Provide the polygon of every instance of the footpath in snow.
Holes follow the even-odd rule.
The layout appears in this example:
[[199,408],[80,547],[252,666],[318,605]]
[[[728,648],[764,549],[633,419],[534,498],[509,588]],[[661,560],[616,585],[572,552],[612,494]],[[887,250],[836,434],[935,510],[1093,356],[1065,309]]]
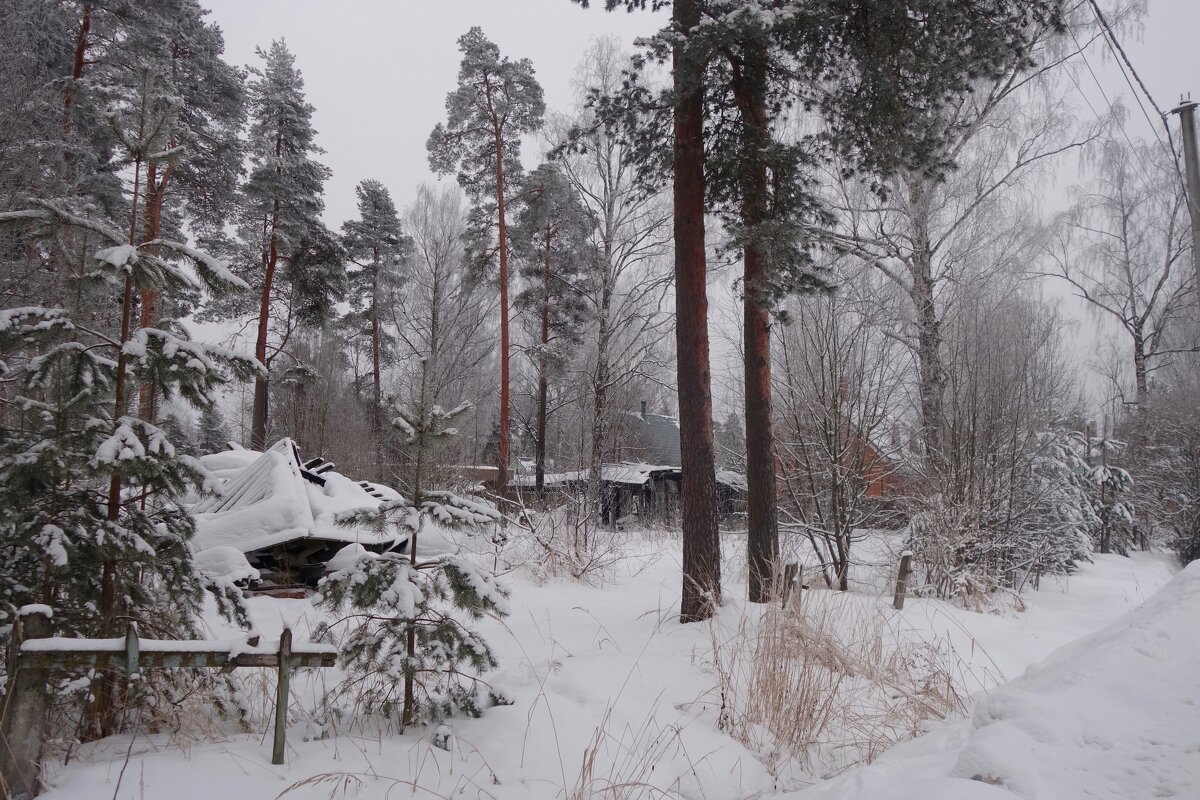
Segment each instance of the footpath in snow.
[[[516,704],[452,723],[451,752],[435,748],[433,729],[412,730],[400,737],[387,728],[330,731],[312,717],[317,698],[338,680],[337,670],[320,670],[294,679],[287,765],[270,766],[268,722],[275,689],[269,672],[242,671],[253,734],[211,729],[209,739],[167,734],[113,737],[76,749],[68,766],[49,764],[50,800],[184,800],[353,797],[482,798],[686,798],[696,800],[775,797],[804,783],[779,781],[755,754],[715,727],[713,626],[678,624],[679,543],[644,541],[640,557],[627,561],[613,581],[600,588],[562,581],[538,583],[512,575],[512,617],[480,627],[500,658],[501,669],[488,677],[514,697]],[[1028,593],[1023,613],[977,614],[931,600],[910,600],[903,613],[890,610],[890,595],[854,594],[851,601],[878,609],[900,627],[952,642],[980,690],[1014,678],[1065,644],[1094,633],[1004,689],[980,696],[972,719],[940,724],[919,740],[901,745],[870,766],[786,797],[813,800],[1067,798],[1088,796],[1070,780],[1092,781],[1099,797],[1200,796],[1196,749],[1200,744],[1200,649],[1194,620],[1200,619],[1200,567],[1193,567],[1141,611],[1110,629],[1095,634],[1156,593],[1176,572],[1164,557],[1137,555],[1131,559],[1103,555],[1064,582],[1044,580],[1041,591]],[[269,639],[288,623],[302,642],[319,617],[307,600],[252,599],[255,626]],[[717,626],[735,627],[742,618],[756,619],[762,607],[743,605],[744,587],[732,581]],[[736,559],[745,545],[733,539],[726,554]],[[229,638],[233,632],[215,625],[211,638]]]
[[1200,561],[1180,573],[1146,603],[1100,631],[1061,648],[1020,677],[979,699],[969,719],[944,724],[925,736],[896,747],[874,763],[806,791],[786,795],[787,800],[1025,800],[1200,798]]

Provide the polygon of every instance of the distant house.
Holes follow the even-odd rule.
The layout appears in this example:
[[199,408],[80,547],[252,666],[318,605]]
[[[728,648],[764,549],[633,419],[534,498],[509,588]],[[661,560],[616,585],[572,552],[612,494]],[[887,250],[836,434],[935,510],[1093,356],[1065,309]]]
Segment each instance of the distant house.
[[[672,519],[678,507],[682,480],[679,425],[675,417],[649,413],[643,401],[640,413],[621,414],[614,435],[614,449],[621,461],[603,464],[601,479],[601,513],[606,523],[615,526],[624,518],[635,515],[641,522]],[[716,474],[719,512],[723,515],[745,511],[745,477],[735,472],[723,471]],[[566,491],[578,496],[586,491],[590,470],[584,469],[579,471],[547,473],[543,478],[547,492]],[[515,475],[510,483],[521,491],[529,492],[535,484],[535,476],[528,473]]]
[[642,401],[640,414],[628,413],[620,417],[617,432],[623,461],[668,465],[676,467],[681,466],[680,433],[678,421],[674,417],[647,412],[647,403]]

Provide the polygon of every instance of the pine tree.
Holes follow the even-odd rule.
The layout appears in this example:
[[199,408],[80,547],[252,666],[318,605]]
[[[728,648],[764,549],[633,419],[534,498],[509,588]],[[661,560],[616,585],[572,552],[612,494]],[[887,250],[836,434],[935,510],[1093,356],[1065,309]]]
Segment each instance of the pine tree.
[[[330,316],[335,301],[344,291],[344,255],[336,236],[325,228],[319,219],[324,207],[323,186],[330,172],[311,157],[323,152],[316,144],[311,120],[314,109],[304,98],[303,80],[284,41],[274,41],[268,51],[257,50],[264,63],[262,69],[251,69],[249,153],[252,170],[242,190],[245,201],[239,230],[243,248],[241,270],[258,295],[255,356],[269,370],[280,346],[271,347],[272,321],[277,314],[286,326],[275,335],[283,342],[297,325],[318,322]],[[264,449],[267,441],[268,377],[256,378],[250,442],[254,448]],[[292,313],[280,314],[277,305],[288,305]]]
[[494,251],[489,245],[484,258],[489,263],[493,252],[497,259],[500,302],[500,358],[501,372],[497,487],[503,492],[507,486],[510,454],[509,449],[510,341],[507,206],[510,201],[510,185],[520,176],[520,136],[540,128],[545,110],[542,89],[536,80],[530,60],[513,61],[501,57],[498,47],[487,39],[478,26],[459,38],[459,48],[463,54],[458,77],[459,86],[446,99],[447,123],[436,125],[427,142],[431,169],[442,174],[457,173],[458,180],[475,205],[474,219],[495,225]]
[[387,189],[378,181],[369,179],[360,182],[356,188],[358,200],[359,219],[343,224],[343,238],[349,259],[361,268],[349,276],[349,296],[355,311],[347,322],[352,327],[365,327],[371,343],[372,407],[377,418],[382,409],[382,369],[387,360],[386,353],[391,344],[391,338],[383,329],[381,314],[384,308],[394,304],[392,294],[400,282],[403,264],[410,254],[412,242],[403,232],[398,213]]
[[[158,328],[132,329],[132,289],[171,292],[193,289],[196,280],[173,259],[187,258],[207,288],[217,293],[246,287],[218,261],[182,243],[161,239],[146,248],[129,243],[130,236],[46,201],[34,201],[27,210],[0,214],[0,222],[32,225],[40,237],[66,227],[85,229],[109,245],[98,250],[89,280],[124,289],[119,339],[75,323],[63,309],[24,307],[0,312],[0,350],[3,354],[4,405],[13,422],[0,429],[0,492],[21,502],[6,503],[0,514],[5,599],[16,606],[37,601],[57,608],[64,635],[113,636],[118,613],[176,635],[190,635],[204,592],[205,578],[193,569],[189,544],[194,525],[179,501],[186,491],[211,489],[200,463],[178,454],[164,429],[127,413],[135,388],[150,384],[163,399],[177,398],[202,408],[210,407],[215,390],[230,377],[245,378],[257,373],[255,361],[190,341],[180,325],[165,320]],[[112,680],[104,673],[93,677],[95,735],[114,731],[116,714]],[[133,154],[154,150],[154,140],[127,137]]]
[[[117,39],[105,59],[105,83],[137,64],[139,69],[151,68],[158,77],[162,92],[173,97],[179,106],[163,141],[164,158],[150,160],[146,165],[139,237],[140,244],[150,243],[164,235],[181,238],[184,224],[200,238],[222,237],[225,223],[231,220],[244,155],[240,135],[245,119],[245,93],[242,73],[219,58],[225,45],[219,28],[204,21],[205,10],[194,0],[166,0],[157,3],[136,5],[120,11],[119,17],[128,34]],[[140,292],[139,319],[141,327],[156,326],[161,312],[157,294],[151,290]],[[139,398],[139,414],[146,420],[155,420],[156,397],[144,386]]]
[[547,447],[548,391],[551,374],[561,374],[573,344],[577,341],[586,310],[584,289],[596,257],[590,238],[595,222],[580,201],[574,189],[555,165],[543,164],[526,179],[522,188],[524,203],[511,232],[513,252],[520,264],[519,273],[527,286],[516,296],[516,305],[535,314],[538,332],[535,346],[529,351],[537,366],[535,457],[535,487],[539,497],[543,496]]
[[196,448],[201,455],[222,452],[229,448],[229,444],[233,439],[226,420],[218,405],[214,404],[203,410],[197,423],[196,440]]
[[[746,355],[750,600],[763,603],[771,593],[778,550],[769,355],[769,311],[780,294],[825,288],[828,279],[813,264],[804,230],[822,216],[811,173],[818,145],[830,144],[856,169],[871,169],[887,174],[904,167],[938,175],[952,165],[939,145],[946,133],[935,112],[981,76],[995,75],[1026,59],[1032,23],[1060,24],[1062,4],[1057,0],[979,0],[948,5],[938,0],[766,0],[675,0],[671,25],[648,43],[648,60],[672,60],[674,85],[675,149],[671,164],[677,195],[676,215],[677,299],[705,290],[702,282],[684,283],[680,259],[690,251],[691,275],[703,275],[703,223],[686,219],[702,217],[706,198],[723,217],[733,244],[743,248]],[[699,393],[697,431],[680,428],[684,461],[692,449],[707,456],[712,436],[711,405],[706,360],[692,352],[707,349],[705,312],[681,302],[678,308],[681,418],[685,376],[703,368],[705,386],[688,388]],[[796,104],[820,112],[830,127],[820,135],[786,143],[773,132]],[[707,508],[715,502],[715,488],[699,482],[689,495],[685,462],[685,503],[703,509],[704,519],[685,520],[685,602],[689,540],[708,540]],[[630,135],[647,149],[644,160],[648,170],[662,170],[666,162],[644,120]],[[624,106],[663,107],[634,75],[624,89]],[[661,0],[605,0],[606,9],[662,7]],[[691,230],[688,248],[680,237],[690,226]],[[708,457],[690,468],[707,468]],[[678,197],[683,180],[687,197]]]
[[380,555],[364,554],[352,565],[324,579],[316,603],[341,614],[347,608],[351,628],[341,646],[341,659],[349,671],[358,699],[370,711],[390,717],[399,709],[401,728],[462,713],[478,716],[487,705],[507,702],[503,696],[489,691],[486,705],[480,696],[478,675],[499,665],[486,642],[460,620],[508,615],[507,589],[465,558],[451,554],[420,561],[417,550],[420,533],[434,526],[453,529],[481,529],[499,522],[501,514],[488,502],[425,488],[425,471],[435,450],[458,431],[452,424],[470,409],[466,403],[448,411],[432,403],[427,363],[423,362],[420,387],[412,403],[398,410],[392,425],[404,435],[414,457],[409,484],[410,496],[382,504],[378,511],[353,515],[352,522],[407,532],[407,554],[391,550]]

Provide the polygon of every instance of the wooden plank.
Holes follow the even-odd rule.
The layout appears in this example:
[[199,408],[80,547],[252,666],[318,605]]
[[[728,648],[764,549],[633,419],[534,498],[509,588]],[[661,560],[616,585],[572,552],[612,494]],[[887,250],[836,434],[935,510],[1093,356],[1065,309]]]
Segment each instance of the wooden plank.
[[[263,667],[274,668],[279,666],[278,653],[239,653],[231,658],[229,649],[198,650],[188,649],[172,650],[158,649],[161,645],[160,640],[135,640],[136,668],[194,668]],[[127,670],[127,648],[119,651],[88,649],[88,640],[81,640],[78,649],[21,650],[19,663],[37,669],[66,669],[82,667],[94,667]],[[329,651],[302,651],[289,654],[290,669],[331,667],[336,664],[337,654]],[[148,644],[156,649],[145,649]]]

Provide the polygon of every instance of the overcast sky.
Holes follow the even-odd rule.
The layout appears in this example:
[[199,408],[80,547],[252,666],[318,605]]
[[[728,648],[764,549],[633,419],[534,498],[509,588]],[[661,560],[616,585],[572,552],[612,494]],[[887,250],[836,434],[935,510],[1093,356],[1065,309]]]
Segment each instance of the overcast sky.
[[[460,56],[455,40],[470,27],[478,24],[508,57],[532,59],[551,110],[566,111],[572,103],[571,77],[580,56],[594,37],[611,33],[631,45],[635,37],[653,32],[664,23],[666,14],[604,12],[599,1],[586,11],[569,0],[301,0],[208,0],[211,16],[224,30],[228,60],[241,65],[257,63],[254,48],[285,37],[305,78],[309,101],[316,107],[315,121],[319,142],[326,150],[323,160],[334,172],[326,191],[327,222],[335,228],[355,213],[354,185],[368,176],[385,182],[400,206],[409,203],[419,182],[432,179],[427,167],[425,141],[432,127],[444,118],[444,98],[454,85]],[[1149,11],[1141,38],[1126,37],[1129,54],[1159,104],[1170,107],[1189,88],[1200,99],[1200,0],[1149,0]],[[1096,68],[1111,98],[1131,94],[1116,70],[1096,58]],[[1129,121],[1130,132],[1146,136],[1146,122],[1136,118]],[[1084,85],[1094,103],[1102,102],[1093,87]]]
[[334,171],[326,190],[326,222],[335,228],[355,214],[354,186],[363,178],[376,178],[387,184],[399,206],[409,204],[420,182],[435,179],[428,169],[425,142],[434,124],[445,119],[444,98],[455,86],[460,56],[456,40],[472,26],[479,25],[506,57],[532,59],[550,110],[567,111],[572,103],[571,77],[582,53],[594,37],[611,34],[628,43],[661,27],[665,14],[606,13],[600,8],[583,9],[568,0],[324,0],[206,0],[213,20],[224,30],[227,60],[239,65],[256,64],[255,48],[284,37],[303,73],[308,99],[316,108],[314,121],[320,145],[327,151],[321,160]]
[[[254,49],[284,37],[304,75],[308,100],[316,107],[315,120],[319,144],[327,151],[321,160],[334,171],[326,189],[326,222],[334,229],[356,215],[354,186],[365,177],[382,180],[402,208],[410,202],[419,183],[436,179],[428,171],[425,142],[432,127],[445,118],[444,97],[455,85],[460,56],[455,40],[473,25],[479,25],[507,57],[532,59],[550,111],[568,111],[573,101],[571,78],[582,53],[596,36],[614,35],[631,47],[636,37],[654,32],[666,22],[666,14],[605,12],[599,7],[584,10],[569,0],[440,0],[207,0],[212,19],[224,30],[227,59],[238,65],[258,64]],[[1130,57],[1158,104],[1168,109],[1189,91],[1200,100],[1200,0],[1150,0],[1142,29],[1121,35]],[[1099,47],[1090,60],[1109,100],[1123,98],[1132,111],[1126,127],[1132,136],[1151,137],[1150,127],[1132,102],[1132,93],[1110,57]],[[1081,363],[1087,360],[1097,336],[1095,321],[1088,321],[1078,300],[1067,301],[1067,313],[1082,322],[1075,343]],[[1080,113],[1089,114],[1088,103],[1102,111],[1105,100],[1090,77],[1084,77],[1077,105]],[[1066,185],[1078,179],[1074,162],[1062,164],[1058,187],[1047,187],[1052,197],[1062,197]],[[721,315],[731,296],[717,289],[714,312]],[[1064,291],[1064,287],[1050,287],[1052,295]]]

